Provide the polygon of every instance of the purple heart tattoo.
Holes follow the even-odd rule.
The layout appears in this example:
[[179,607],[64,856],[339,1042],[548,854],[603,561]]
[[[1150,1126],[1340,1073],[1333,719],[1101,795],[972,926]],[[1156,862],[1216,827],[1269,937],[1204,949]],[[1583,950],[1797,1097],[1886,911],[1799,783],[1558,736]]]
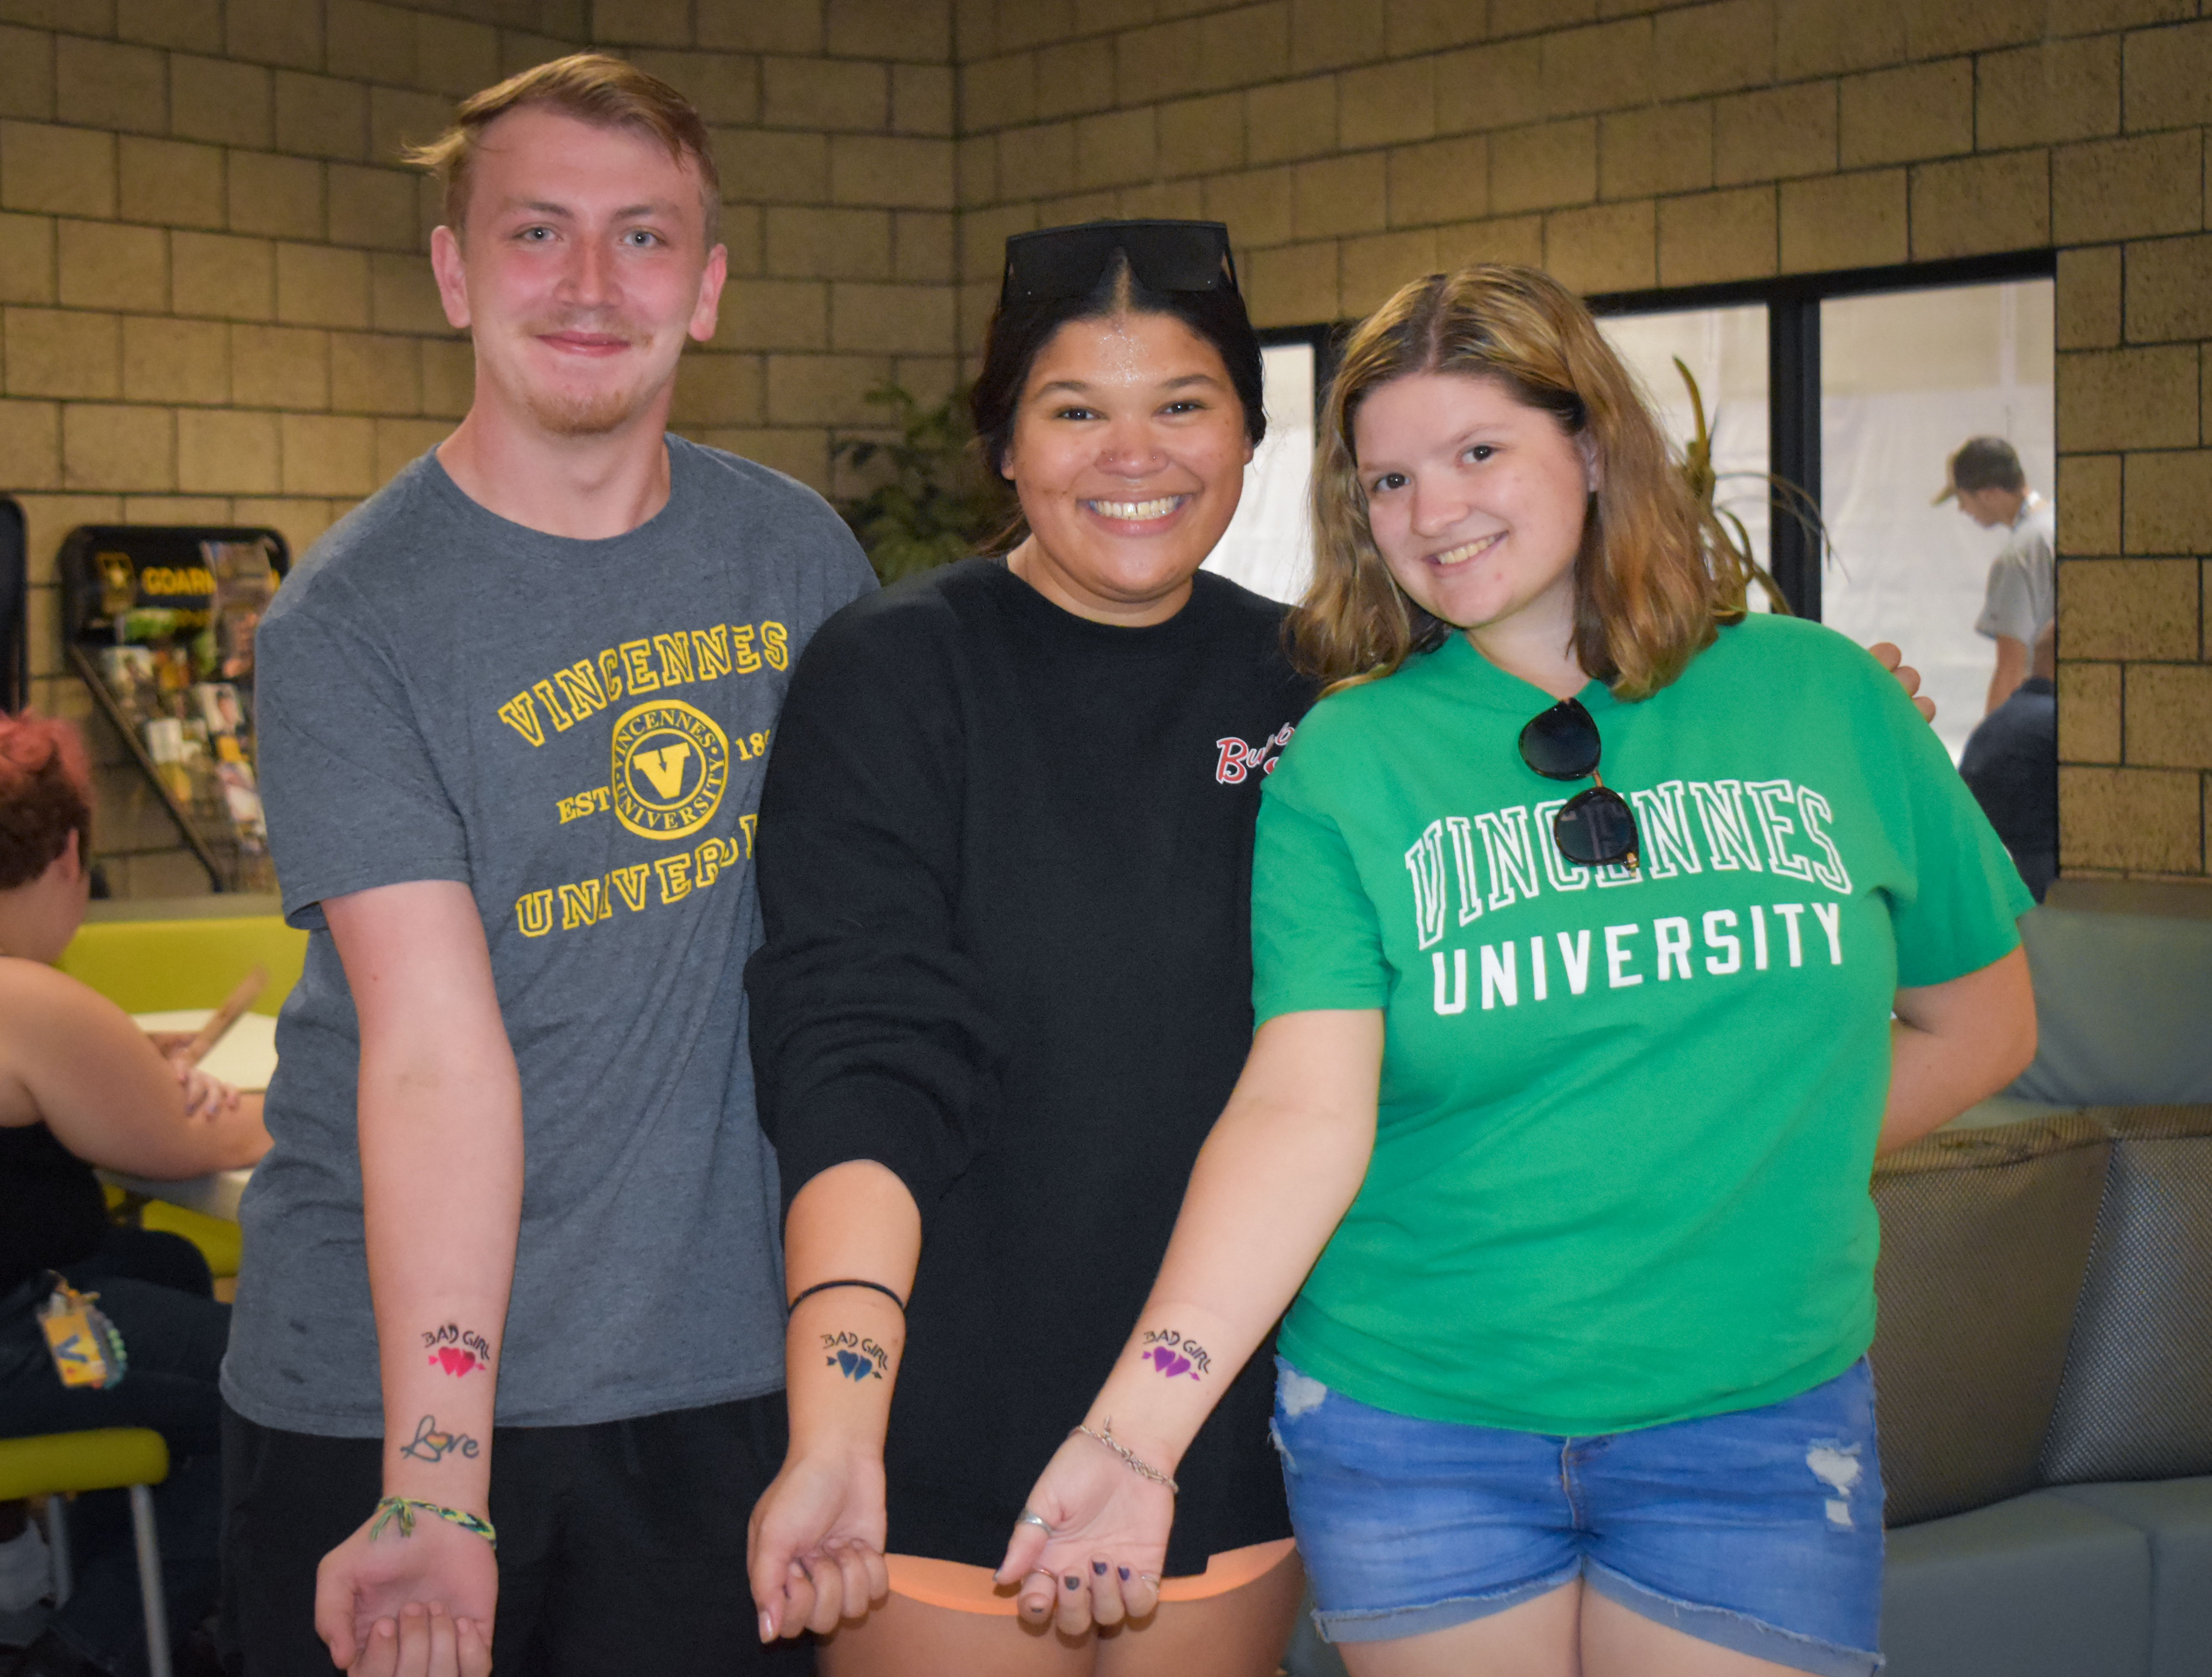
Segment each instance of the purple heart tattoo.
[[1164,1375],[1171,1377],[1188,1372],[1193,1367],[1190,1359],[1169,1347],[1164,1346],[1152,1347],[1146,1354]]

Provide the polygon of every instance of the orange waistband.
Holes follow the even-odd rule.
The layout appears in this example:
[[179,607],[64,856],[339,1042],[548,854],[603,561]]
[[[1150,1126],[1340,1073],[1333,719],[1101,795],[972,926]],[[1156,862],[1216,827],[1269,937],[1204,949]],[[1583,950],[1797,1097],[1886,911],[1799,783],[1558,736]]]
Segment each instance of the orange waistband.
[[[892,1592],[928,1606],[993,1616],[1016,1617],[1018,1585],[997,1586],[990,1568],[893,1552],[885,1556]],[[1211,1555],[1202,1575],[1164,1578],[1159,1593],[1164,1602],[1190,1601],[1217,1596],[1256,1581],[1294,1552],[1294,1540],[1286,1538]]]

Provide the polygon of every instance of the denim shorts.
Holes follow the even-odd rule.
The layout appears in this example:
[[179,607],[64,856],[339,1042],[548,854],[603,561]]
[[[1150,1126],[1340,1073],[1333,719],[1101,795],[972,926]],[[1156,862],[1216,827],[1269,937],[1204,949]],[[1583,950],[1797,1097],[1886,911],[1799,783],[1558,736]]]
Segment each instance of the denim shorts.
[[1882,1562],[1882,1495],[1871,1376],[1865,1361],[1804,1394],[1771,1406],[1611,1435],[1565,1437],[1407,1418],[1358,1403],[1279,1360],[1273,1435],[1283,1461],[1291,1517],[1324,1637],[1334,1642],[1391,1640],[1433,1631],[1499,1612],[1575,1580],[1640,1614],[1702,1640],[1824,1677],[1864,1677],[1876,1669]]

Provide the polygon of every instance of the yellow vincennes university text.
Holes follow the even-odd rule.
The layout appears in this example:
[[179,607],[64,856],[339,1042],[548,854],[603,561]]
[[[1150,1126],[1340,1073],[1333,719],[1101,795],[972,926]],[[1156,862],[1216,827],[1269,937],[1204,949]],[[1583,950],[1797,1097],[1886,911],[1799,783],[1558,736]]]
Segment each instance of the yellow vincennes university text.
[[498,715],[534,748],[545,743],[549,722],[553,734],[562,733],[626,696],[640,696],[767,669],[784,671],[789,662],[787,630],[781,623],[768,621],[757,624],[714,624],[702,629],[680,630],[628,641],[555,671],[501,706]]
[[626,832],[649,841],[686,848],[578,880],[522,893],[516,901],[517,927],[526,938],[586,929],[626,914],[678,903],[750,859],[757,817],[738,813],[736,835],[706,835],[723,805],[734,763],[754,763],[767,752],[771,729],[731,737],[715,716],[672,690],[710,703],[702,686],[789,667],[790,639],[785,624],[764,620],[757,623],[718,623],[629,640],[554,671],[498,707],[498,715],[532,750],[605,713],[610,730],[605,782],[556,800],[560,824],[611,813]]
[[541,937],[558,926],[562,932],[584,929],[614,917],[617,905],[628,912],[643,912],[650,903],[668,906],[714,884],[723,870],[750,858],[757,817],[749,812],[738,817],[743,839],[709,837],[693,849],[611,870],[605,875],[526,893],[517,900],[518,927],[526,937]]

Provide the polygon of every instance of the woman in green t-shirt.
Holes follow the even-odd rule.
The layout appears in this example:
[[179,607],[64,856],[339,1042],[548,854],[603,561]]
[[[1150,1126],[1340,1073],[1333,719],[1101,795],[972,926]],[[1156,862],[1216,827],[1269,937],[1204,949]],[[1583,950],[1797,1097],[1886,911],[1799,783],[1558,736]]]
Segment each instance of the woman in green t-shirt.
[[1038,1484],[1001,1571],[1067,1631],[1115,1611],[1120,1579],[1158,1571],[1182,1449],[1286,1303],[1274,1429],[1320,1622],[1356,1673],[1870,1673],[1879,1664],[1880,1477],[1864,1352],[1873,1331],[1871,1164],[2010,1080],[2033,1052],[2033,1004],[2014,923],[2031,900],[1941,748],[1881,665],[1831,630],[1745,610],[1745,586],[1683,484],[1635,385],[1579,301],[1535,270],[1483,265],[1409,284],[1352,336],[1331,396],[1316,471],[1317,581],[1295,624],[1302,659],[1333,688],[1301,726],[1262,798],[1253,902],[1257,1036],[1243,1076],[1199,1160],[1161,1275],[1115,1372]]

